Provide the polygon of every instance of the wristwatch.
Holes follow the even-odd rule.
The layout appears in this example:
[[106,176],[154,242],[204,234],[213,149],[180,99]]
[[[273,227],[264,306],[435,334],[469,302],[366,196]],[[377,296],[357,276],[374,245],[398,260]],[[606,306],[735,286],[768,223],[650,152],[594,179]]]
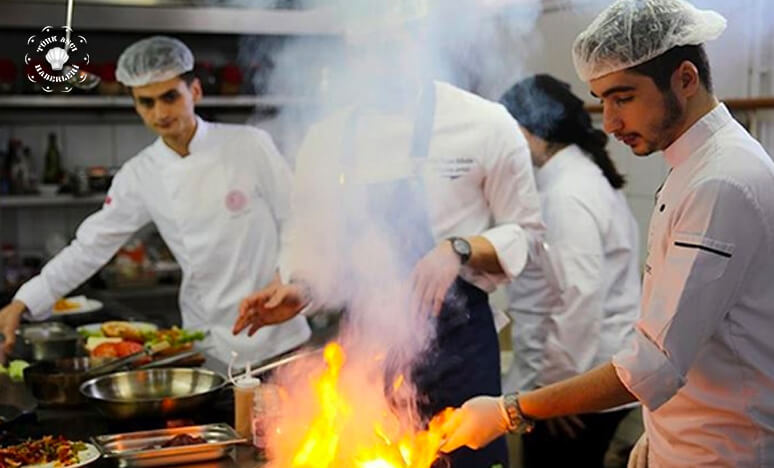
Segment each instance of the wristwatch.
[[508,419],[508,431],[515,434],[522,434],[531,432],[534,428],[535,422],[524,415],[519,404],[518,395],[517,393],[505,394],[503,398],[503,403]]
[[453,250],[459,257],[462,265],[466,264],[470,258],[472,251],[470,243],[465,239],[461,237],[451,237],[448,239],[450,242]]

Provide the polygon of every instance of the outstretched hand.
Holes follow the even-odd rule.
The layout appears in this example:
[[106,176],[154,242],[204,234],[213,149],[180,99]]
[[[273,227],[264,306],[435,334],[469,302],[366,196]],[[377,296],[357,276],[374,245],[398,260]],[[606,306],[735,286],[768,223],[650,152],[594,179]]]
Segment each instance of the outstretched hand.
[[478,396],[467,401],[450,416],[441,428],[445,441],[440,450],[446,453],[451,452],[462,446],[466,446],[475,450],[484,447],[508,431],[509,421],[504,405],[502,397]]
[[296,316],[308,302],[307,294],[301,286],[294,284],[283,284],[276,282],[263,289],[245,298],[240,305],[239,314],[232,331],[234,335],[238,334],[249,327],[248,336],[252,336],[259,329],[264,326],[284,322]]
[[461,262],[459,257],[453,250],[449,241],[444,241],[428,253],[418,262],[413,271],[411,279],[412,287],[412,307],[416,313],[424,312],[436,315],[440,313],[446,295],[461,270]]

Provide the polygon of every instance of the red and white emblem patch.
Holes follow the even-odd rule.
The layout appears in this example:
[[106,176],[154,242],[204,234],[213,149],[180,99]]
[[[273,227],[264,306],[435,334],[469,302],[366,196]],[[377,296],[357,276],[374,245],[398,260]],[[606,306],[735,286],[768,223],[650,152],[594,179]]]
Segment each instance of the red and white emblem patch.
[[225,201],[226,206],[230,212],[238,212],[242,210],[245,206],[247,202],[247,198],[245,194],[240,190],[236,189],[230,191],[227,195]]

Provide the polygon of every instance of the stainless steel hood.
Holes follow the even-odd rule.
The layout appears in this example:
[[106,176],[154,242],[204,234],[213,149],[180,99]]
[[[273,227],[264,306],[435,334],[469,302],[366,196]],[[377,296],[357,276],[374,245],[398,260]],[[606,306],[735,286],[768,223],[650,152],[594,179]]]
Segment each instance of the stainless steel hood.
[[[312,35],[334,35],[340,32],[335,17],[330,9],[324,7],[308,9],[291,8],[297,2],[287,1],[278,3],[285,8],[255,8],[256,5],[277,4],[277,0],[76,0],[73,18],[73,29],[78,30],[149,32],[243,34]],[[58,26],[64,24],[66,0],[0,0],[0,28],[38,29],[46,25]]]

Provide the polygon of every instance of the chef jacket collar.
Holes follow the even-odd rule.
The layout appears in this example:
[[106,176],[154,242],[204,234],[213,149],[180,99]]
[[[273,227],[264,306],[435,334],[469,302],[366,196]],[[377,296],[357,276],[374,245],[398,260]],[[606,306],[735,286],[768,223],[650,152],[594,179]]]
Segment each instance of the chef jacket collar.
[[158,137],[155,143],[158,150],[167,155],[174,157],[174,160],[185,160],[190,158],[195,153],[202,150],[205,146],[205,140],[211,124],[202,119],[197,114],[196,119],[197,123],[194,135],[189,143],[189,154],[187,157],[183,158],[166,144],[161,137]]
[[700,119],[668,147],[664,151],[664,157],[671,168],[675,168],[687,159],[716,132],[730,121],[732,117],[725,105],[721,103]]
[[555,153],[544,165],[536,170],[536,182],[539,189],[545,189],[552,181],[556,179],[559,175],[568,165],[572,165],[575,160],[579,157],[586,157],[577,145],[571,144]]

